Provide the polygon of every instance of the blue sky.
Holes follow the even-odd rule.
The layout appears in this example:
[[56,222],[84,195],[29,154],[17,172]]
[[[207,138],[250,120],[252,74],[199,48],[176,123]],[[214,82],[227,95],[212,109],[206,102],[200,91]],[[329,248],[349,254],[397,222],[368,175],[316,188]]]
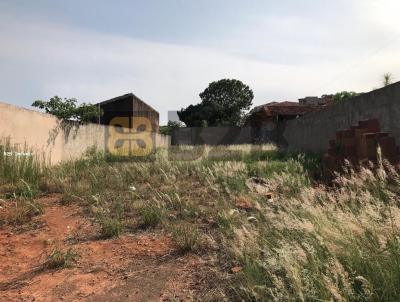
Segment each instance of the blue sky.
[[382,73],[389,72],[398,80],[400,41],[400,20],[397,15],[400,10],[400,3],[394,0],[272,1],[205,0],[201,1],[166,0],[126,1],[44,1],[0,0],[0,101],[28,107],[36,99],[47,99],[55,94],[65,97],[74,97],[83,102],[95,102],[130,92],[134,93],[159,111],[162,123],[166,123],[168,110],[177,110],[190,104],[199,102],[198,94],[212,81],[224,78],[237,78],[249,85],[255,93],[254,105],[275,101],[294,100],[309,95],[319,95],[344,90],[367,91],[380,86]]

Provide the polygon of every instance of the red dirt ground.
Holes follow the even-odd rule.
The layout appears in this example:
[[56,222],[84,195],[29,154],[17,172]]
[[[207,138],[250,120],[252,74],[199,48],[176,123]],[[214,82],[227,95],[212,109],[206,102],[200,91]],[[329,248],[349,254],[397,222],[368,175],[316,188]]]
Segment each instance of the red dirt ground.
[[[205,268],[206,264],[197,255],[178,256],[170,237],[159,232],[124,235],[117,239],[102,240],[96,239],[96,227],[82,213],[82,209],[75,205],[63,206],[59,204],[59,196],[51,196],[40,200],[45,206],[45,214],[34,218],[34,222],[41,227],[19,233],[8,227],[0,229],[0,301],[140,301],[192,301],[201,282],[197,273]],[[56,270],[42,270],[41,266],[55,247],[62,249],[72,247],[79,256],[74,267]]]

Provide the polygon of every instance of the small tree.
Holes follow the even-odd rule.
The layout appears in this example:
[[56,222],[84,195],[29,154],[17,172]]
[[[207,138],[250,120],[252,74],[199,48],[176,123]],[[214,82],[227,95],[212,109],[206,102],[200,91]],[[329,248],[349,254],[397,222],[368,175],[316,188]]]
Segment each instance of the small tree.
[[208,87],[199,95],[202,101],[200,104],[190,106],[178,112],[179,119],[187,125],[191,127],[196,126],[201,126],[205,124],[209,126],[220,126],[224,125],[231,126],[238,126],[242,119],[243,114],[251,107],[254,96],[252,90],[246,85],[239,80],[231,79],[223,79],[218,81],[210,83]]
[[49,101],[37,100],[33,102],[32,106],[45,110],[45,112],[53,115],[64,121],[77,121],[81,123],[87,123],[92,121],[101,116],[101,110],[97,106],[90,104],[84,103],[80,105],[77,105],[77,101],[74,97],[69,99],[65,98],[63,99],[57,96],[53,96]]
[[385,87],[391,84],[392,84],[393,80],[393,75],[390,73],[385,73],[383,76],[382,80],[383,82],[383,86]]

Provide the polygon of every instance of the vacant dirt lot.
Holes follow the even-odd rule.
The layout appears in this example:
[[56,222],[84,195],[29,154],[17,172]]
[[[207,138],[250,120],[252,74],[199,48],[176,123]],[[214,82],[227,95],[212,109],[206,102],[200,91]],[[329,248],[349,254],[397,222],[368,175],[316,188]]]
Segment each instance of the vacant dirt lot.
[[[169,235],[158,232],[147,231],[133,235],[124,235],[115,239],[102,240],[98,237],[96,227],[84,214],[82,209],[75,205],[64,206],[59,204],[60,196],[54,195],[39,200],[45,207],[44,214],[36,217],[27,225],[17,228],[5,227],[0,232],[0,301],[191,301],[204,282],[207,266],[198,256],[192,254],[178,255]],[[58,269],[47,269],[44,265],[54,249],[65,250],[71,248],[77,256],[74,265],[68,268]],[[3,214],[11,209],[2,208]]]

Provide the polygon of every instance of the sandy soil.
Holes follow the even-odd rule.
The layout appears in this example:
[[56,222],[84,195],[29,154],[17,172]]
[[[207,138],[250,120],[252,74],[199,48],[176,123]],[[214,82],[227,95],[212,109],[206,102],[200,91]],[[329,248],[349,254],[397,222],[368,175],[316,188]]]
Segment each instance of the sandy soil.
[[[82,209],[75,205],[63,206],[59,204],[59,195],[42,198],[40,202],[45,205],[45,214],[34,218],[33,228],[20,232],[14,229],[7,227],[0,230],[0,301],[158,301],[192,301],[196,292],[202,285],[201,272],[206,269],[206,263],[196,255],[190,254],[179,256],[176,252],[170,237],[159,232],[148,232],[132,235],[124,235],[116,239],[102,240],[97,237],[96,226],[83,215]],[[54,270],[44,269],[42,265],[55,247],[62,249],[73,248],[79,256],[75,264],[70,268]]]

